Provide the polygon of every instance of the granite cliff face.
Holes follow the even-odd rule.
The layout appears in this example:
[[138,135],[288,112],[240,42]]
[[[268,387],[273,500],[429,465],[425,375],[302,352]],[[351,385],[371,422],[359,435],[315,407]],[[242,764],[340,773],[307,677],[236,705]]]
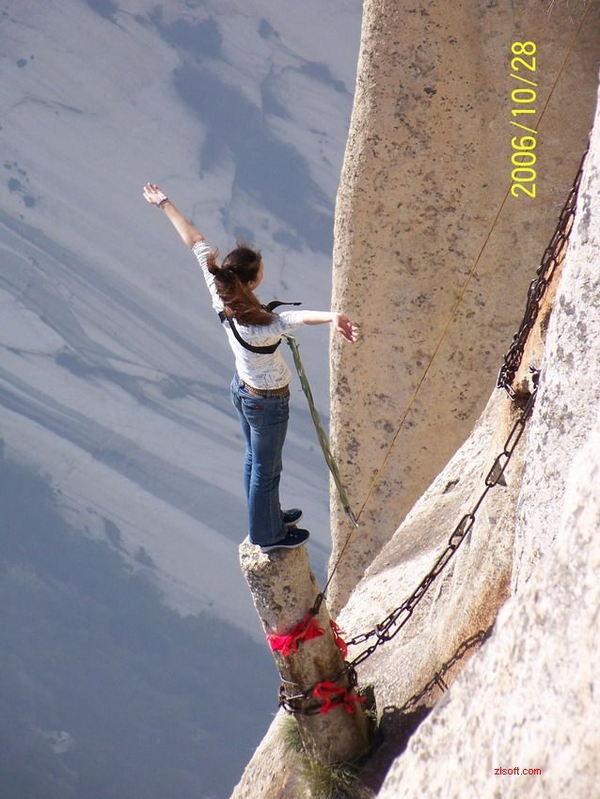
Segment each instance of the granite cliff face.
[[[597,724],[599,697],[592,666],[598,656],[597,622],[600,605],[600,583],[597,576],[600,553],[600,495],[598,438],[600,427],[600,117],[598,113],[579,195],[578,210],[547,328],[544,348],[539,337],[525,353],[524,368],[531,364],[542,369],[538,395],[516,464],[507,471],[507,488],[498,488],[497,505],[484,505],[486,520],[474,527],[471,538],[426,611],[411,621],[412,630],[360,676],[387,684],[380,700],[388,702],[390,683],[395,683],[395,705],[414,711],[428,701],[427,696],[411,704],[410,697],[419,692],[418,679],[425,685],[426,669],[414,679],[429,658],[429,677],[451,659],[454,643],[472,640],[494,614],[499,592],[493,595],[492,585],[508,587],[504,579],[512,574],[512,587],[489,640],[414,735],[406,752],[397,758],[377,796],[397,797],[400,785],[405,796],[541,797],[570,795],[588,799],[597,795],[596,777],[600,763],[600,737]],[[498,430],[503,412],[493,413],[493,399],[474,433],[421,500],[374,563],[341,616],[348,627],[362,615],[357,606],[372,607],[374,595],[367,599],[369,582],[385,580],[394,561],[397,579],[403,570],[393,552],[415,537],[415,516],[436,504],[431,492],[454,472],[457,480],[468,462],[469,442],[486,435],[482,423],[491,410]],[[522,774],[496,774],[495,768],[519,768]],[[407,711],[396,719],[406,732]],[[386,675],[386,664],[398,674],[391,682]],[[538,775],[523,775],[523,769],[542,769]],[[438,653],[438,666],[433,665],[432,650]],[[547,314],[541,313],[540,326],[545,327]],[[415,559],[405,556],[407,570]],[[452,669],[443,678],[450,683]],[[498,581],[503,563],[505,575]]]
[[[593,666],[599,657],[600,549],[600,105],[589,107],[593,128],[568,247],[563,251],[526,347],[514,385],[531,387],[530,366],[541,372],[533,413],[500,484],[491,491],[477,512],[475,525],[454,557],[417,606],[404,629],[358,667],[359,684],[374,686],[381,739],[362,769],[363,795],[382,797],[560,797],[596,798],[600,766],[599,693]],[[475,372],[463,361],[460,371],[490,397],[472,430],[424,492],[421,483],[450,443],[428,423],[415,422],[409,434],[422,437],[423,445],[404,443],[404,458],[388,458],[384,490],[371,496],[378,513],[364,514],[349,564],[344,560],[331,604],[343,607],[337,619],[348,638],[375,627],[417,587],[439,557],[457,523],[480,497],[486,476],[521,411],[503,392],[492,389],[499,363],[523,312],[527,285],[551,237],[588,137],[582,124],[580,146],[563,150],[570,169],[554,186],[556,201],[540,200],[520,222],[504,220],[504,241],[488,258],[490,303],[485,316],[477,316],[466,291],[463,322],[457,314],[456,352],[483,346],[481,339],[494,338],[495,363],[482,358]],[[348,381],[334,388],[333,438],[343,464],[361,462],[362,489],[381,455],[377,408],[387,406],[379,392],[368,394],[369,381],[392,381],[402,389],[402,369],[393,345],[386,342],[380,303],[387,302],[383,290],[359,291],[366,274],[336,264],[338,297],[362,302],[364,343],[346,356],[334,350],[334,376],[348,370]],[[283,745],[284,718],[278,715],[234,792],[233,798],[315,797],[299,773],[299,764]],[[350,184],[368,180],[369,164],[357,157],[352,168],[353,136],[360,137],[355,114],[338,208],[337,251],[346,246],[357,264],[370,251],[360,231],[386,222],[366,196]],[[391,4],[366,2],[364,30],[379,30],[381,49],[371,42],[372,55],[380,55],[399,12]],[[439,390],[430,390],[416,409],[422,418],[437,419],[448,405],[443,396],[453,383],[440,365]],[[419,498],[401,511],[405,518],[385,545],[376,532],[397,517],[408,479]],[[356,104],[378,92],[376,82],[361,86],[368,75],[364,36]],[[405,297],[408,275],[385,272],[390,298]],[[579,35],[588,36],[587,68],[599,52],[598,25],[582,27]],[[500,290],[501,272],[526,251],[522,271]],[[415,270],[413,292],[432,284],[431,272]],[[440,349],[439,362],[454,374],[457,368]],[[343,221],[340,210],[353,191],[353,205]],[[582,83],[597,83],[597,63]],[[334,530],[340,544],[346,538],[341,522]],[[424,334],[413,315],[413,338]],[[563,135],[549,122],[548,139]],[[576,42],[576,25],[571,21],[569,42]],[[391,72],[378,88],[391,87]],[[598,20],[598,3],[587,9]],[[470,223],[479,236],[482,220]],[[477,19],[491,19],[487,6]],[[573,44],[578,64],[586,60]],[[396,176],[387,176],[393,195]],[[374,235],[369,245],[384,248]]]
[[[439,797],[462,795],[517,797],[576,796],[581,799],[597,797],[597,775],[600,769],[599,690],[594,665],[599,656],[598,617],[600,601],[600,291],[600,117],[598,113],[579,200],[579,210],[549,326],[539,394],[524,450],[524,467],[516,518],[512,596],[500,612],[493,636],[411,740],[407,751],[393,766],[378,796],[388,799],[398,796],[399,785],[411,787],[407,795]],[[539,774],[524,773],[524,769],[541,769]]]
[[[493,386],[500,358],[517,325],[527,284],[548,242],[587,140],[593,115],[599,53],[598,4],[491,3],[418,3],[413,6],[388,0],[365,0],[357,83],[350,130],[337,200],[333,276],[333,303],[348,310],[362,323],[363,339],[360,347],[347,349],[332,341],[331,435],[356,512],[361,512],[362,534],[354,537],[331,586],[330,603],[340,610],[368,564],[473,427]],[[525,39],[536,43],[536,71],[528,77],[537,83],[536,128],[539,132],[536,199],[508,197],[512,135],[524,133],[513,126],[511,91],[522,84],[511,78],[511,43]],[[334,558],[352,529],[336,500],[331,507]]]

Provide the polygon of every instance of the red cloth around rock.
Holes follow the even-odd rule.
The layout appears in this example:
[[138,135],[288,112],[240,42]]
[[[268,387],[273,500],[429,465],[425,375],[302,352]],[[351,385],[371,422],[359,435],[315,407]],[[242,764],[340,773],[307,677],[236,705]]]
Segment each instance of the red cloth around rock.
[[365,699],[356,695],[352,695],[351,692],[338,686],[334,683],[329,681],[325,681],[316,685],[313,691],[313,697],[322,701],[322,705],[318,713],[325,714],[337,707],[345,707],[347,713],[351,714],[355,713],[355,703],[363,703]]
[[299,643],[320,637],[324,634],[324,630],[319,626],[315,617],[308,613],[301,622],[294,626],[288,633],[281,635],[270,634],[267,637],[271,650],[275,652],[280,652],[284,658],[293,652],[297,651]]
[[341,636],[345,632],[340,629],[336,622],[330,619],[331,630],[332,629],[334,637],[334,640],[341,654],[344,659],[346,658],[348,652],[348,648],[345,642]]

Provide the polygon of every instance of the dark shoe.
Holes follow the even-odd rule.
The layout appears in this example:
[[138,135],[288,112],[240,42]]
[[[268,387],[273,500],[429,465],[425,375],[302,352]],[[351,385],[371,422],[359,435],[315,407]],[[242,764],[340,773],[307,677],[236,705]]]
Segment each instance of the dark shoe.
[[297,524],[297,522],[301,519],[303,515],[303,511],[296,508],[291,509],[282,511],[282,521],[288,526]]
[[272,544],[260,546],[261,552],[266,553],[278,549],[291,549],[296,548],[306,543],[310,535],[309,531],[301,528],[293,527],[288,530],[286,537],[278,542]]

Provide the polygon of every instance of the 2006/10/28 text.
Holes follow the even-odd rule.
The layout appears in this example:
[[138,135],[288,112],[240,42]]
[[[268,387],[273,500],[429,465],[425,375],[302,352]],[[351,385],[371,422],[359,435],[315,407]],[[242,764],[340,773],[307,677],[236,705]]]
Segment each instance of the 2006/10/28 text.
[[510,63],[512,72],[510,76],[520,83],[511,93],[511,101],[519,106],[511,110],[511,116],[523,121],[511,120],[510,124],[528,132],[531,135],[514,136],[511,141],[513,152],[511,156],[512,169],[511,178],[513,182],[510,189],[513,196],[518,198],[522,194],[532,198],[536,197],[536,171],[533,167],[537,160],[534,152],[537,142],[537,130],[524,124],[525,120],[529,121],[528,115],[536,115],[535,107],[524,107],[535,103],[537,96],[536,89],[538,84],[530,79],[535,75],[537,63],[535,54],[537,49],[535,43],[531,41],[522,42],[518,41],[511,45],[512,58]]
[[513,776],[542,776],[542,768],[522,768],[518,767],[506,768],[502,767],[500,768],[494,768],[494,776],[502,776],[506,775]]

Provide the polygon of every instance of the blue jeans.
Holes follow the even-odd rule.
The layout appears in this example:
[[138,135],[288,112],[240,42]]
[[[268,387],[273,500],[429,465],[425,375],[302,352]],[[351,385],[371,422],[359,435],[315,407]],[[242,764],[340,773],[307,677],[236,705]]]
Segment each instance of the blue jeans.
[[268,545],[283,539],[287,533],[287,526],[283,523],[279,495],[279,486],[282,467],[282,451],[287,429],[289,414],[289,393],[267,397],[254,395],[241,386],[237,373],[231,382],[231,395],[241,423],[246,445],[244,460],[244,484],[248,506],[249,538],[253,544]]

